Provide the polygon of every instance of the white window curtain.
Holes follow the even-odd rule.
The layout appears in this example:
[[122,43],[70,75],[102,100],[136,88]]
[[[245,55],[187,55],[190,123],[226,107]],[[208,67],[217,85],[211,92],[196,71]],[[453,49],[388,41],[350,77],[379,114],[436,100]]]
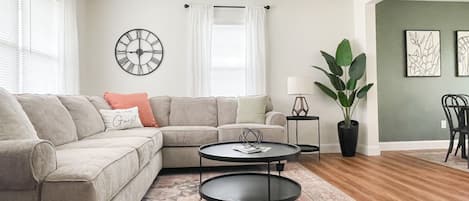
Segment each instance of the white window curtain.
[[212,39],[213,11],[213,5],[203,5],[193,4],[190,8],[190,26],[189,55],[190,82],[191,92],[193,96],[209,96],[211,91],[210,86],[211,49]]
[[6,6],[0,7],[0,18],[2,26],[0,26],[0,87],[3,87],[10,91],[20,93],[43,93],[78,94],[78,51],[76,15],[76,0],[6,0]]
[[245,15],[246,37],[246,95],[266,95],[266,32],[265,30],[266,26],[266,12],[264,7],[256,6],[247,6]]

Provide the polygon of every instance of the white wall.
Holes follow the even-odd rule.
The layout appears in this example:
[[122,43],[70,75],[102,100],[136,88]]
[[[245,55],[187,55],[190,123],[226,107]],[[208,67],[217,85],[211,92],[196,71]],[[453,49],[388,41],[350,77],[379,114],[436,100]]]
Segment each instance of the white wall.
[[[80,5],[80,62],[81,94],[100,95],[107,91],[126,93],[147,91],[151,96],[161,95],[184,96],[189,94],[187,87],[186,42],[187,10],[182,5],[191,1],[175,0],[88,0]],[[288,76],[308,76],[312,78],[311,85],[315,79],[328,83],[321,73],[312,69],[311,64],[327,67],[318,50],[324,50],[334,54],[336,46],[344,37],[354,40],[354,23],[353,0],[250,0],[249,3],[272,5],[268,15],[269,51],[268,60],[268,92],[271,96],[276,110],[289,113],[294,97],[288,96],[286,81]],[[165,57],[159,69],[147,76],[139,77],[130,75],[121,70],[114,59],[114,45],[119,36],[126,31],[133,28],[147,28],[159,36],[165,48]],[[317,93],[308,97],[311,113],[321,117],[322,144],[337,145],[337,131],[336,124],[341,118],[338,106],[317,90]],[[315,126],[308,124],[300,124],[301,135],[306,137],[305,142],[315,139],[311,132],[315,132]],[[239,5],[246,1],[232,0],[213,0],[214,4],[233,5]],[[338,146],[329,146],[324,149],[336,149]]]

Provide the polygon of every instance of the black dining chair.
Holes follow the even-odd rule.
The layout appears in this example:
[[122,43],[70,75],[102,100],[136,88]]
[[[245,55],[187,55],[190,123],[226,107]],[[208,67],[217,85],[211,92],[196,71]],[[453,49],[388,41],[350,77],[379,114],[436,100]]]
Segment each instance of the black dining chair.
[[[463,96],[455,94],[447,94],[441,97],[441,101],[442,105],[449,127],[450,134],[450,138],[448,150],[445,158],[445,162],[447,162],[450,153],[452,152],[454,144],[454,140],[457,134],[461,137],[458,139],[462,139],[461,136],[465,135],[469,135],[469,131],[467,128],[467,123],[466,112],[462,108],[469,106],[469,101]],[[463,146],[465,142],[460,140],[457,147],[456,153],[459,148]]]

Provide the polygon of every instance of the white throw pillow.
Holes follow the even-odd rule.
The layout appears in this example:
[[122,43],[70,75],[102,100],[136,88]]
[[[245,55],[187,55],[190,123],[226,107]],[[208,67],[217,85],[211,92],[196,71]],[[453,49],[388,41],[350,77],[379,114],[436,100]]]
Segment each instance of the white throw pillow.
[[265,124],[265,120],[266,106],[267,101],[266,96],[248,96],[244,97],[239,97],[238,99],[238,103],[237,114],[236,123],[252,123]]
[[132,107],[134,108],[125,109],[105,110],[101,109],[100,112],[103,118],[105,126],[106,126],[106,130],[119,130],[133,128],[139,128],[143,127],[143,126],[140,120],[138,111],[138,107]]

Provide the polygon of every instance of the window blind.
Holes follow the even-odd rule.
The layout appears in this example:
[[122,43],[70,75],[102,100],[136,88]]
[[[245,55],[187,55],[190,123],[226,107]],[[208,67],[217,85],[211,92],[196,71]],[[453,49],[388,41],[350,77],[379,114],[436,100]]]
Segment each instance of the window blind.
[[63,19],[63,5],[61,0],[3,0],[0,9],[0,86],[12,92],[43,93],[57,93],[61,92],[61,83],[63,68],[60,52],[59,50],[63,50],[63,43],[59,42],[63,39]]
[[0,6],[0,86],[10,91],[18,91],[18,71],[17,67],[19,64],[19,40],[18,42],[19,32],[18,20],[19,18],[19,2],[16,0],[2,0],[2,6]]

